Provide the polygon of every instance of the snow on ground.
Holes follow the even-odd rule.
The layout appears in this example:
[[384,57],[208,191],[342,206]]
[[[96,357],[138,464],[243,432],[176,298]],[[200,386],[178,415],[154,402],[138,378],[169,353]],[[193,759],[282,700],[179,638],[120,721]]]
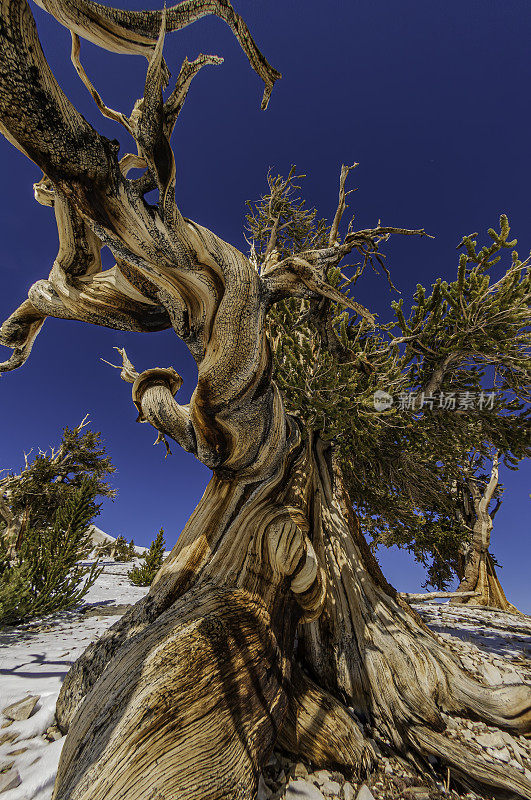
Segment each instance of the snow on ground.
[[[25,625],[0,631],[0,710],[30,695],[40,695],[34,710],[28,719],[11,722],[4,715],[0,716],[0,793],[3,800],[50,800],[61,749],[65,740],[54,727],[54,709],[61,684],[69,668],[79,655],[124,613],[124,607],[134,603],[147,593],[147,588],[132,586],[126,575],[133,565],[105,560],[103,573],[85,597],[79,610],[62,613]],[[468,657],[471,671],[483,672],[481,651],[490,655],[487,673],[483,676],[490,682],[512,682],[524,674],[531,676],[529,657],[531,650],[531,618],[447,605],[424,604],[415,606],[435,632],[450,641],[465,665]],[[11,782],[12,788],[2,791],[2,787]]]
[[133,567],[133,563],[115,562],[111,559],[102,561],[103,571],[99,578],[84,597],[83,602],[85,606],[93,606],[109,604],[118,605],[135,603],[147,593],[147,588],[133,585],[126,575]]
[[[490,684],[519,682],[522,675],[531,682],[531,616],[510,614],[487,608],[445,604],[426,603],[414,606],[432,630],[444,639],[450,638],[453,647],[460,652],[461,659],[466,661],[471,659],[479,666],[483,654],[489,654],[485,677]],[[503,674],[501,678],[494,668],[501,669]],[[466,668],[470,667],[470,663],[465,663]],[[461,642],[465,647],[458,648]],[[485,665],[481,664],[484,672]]]
[[[45,736],[47,730],[53,725],[55,706],[62,681],[73,663],[93,641],[99,638],[106,629],[119,619],[124,610],[123,606],[134,603],[147,593],[147,588],[134,586],[126,576],[133,564],[105,560],[103,573],[84,598],[80,610],[65,612],[28,624],[0,631],[0,710],[29,695],[41,695],[30,719],[10,723],[3,715],[0,720],[0,772],[12,763],[10,774],[16,768],[21,778],[20,785],[1,793],[2,800],[50,800],[64,737],[51,742]],[[116,614],[112,615],[113,606],[121,606]]]

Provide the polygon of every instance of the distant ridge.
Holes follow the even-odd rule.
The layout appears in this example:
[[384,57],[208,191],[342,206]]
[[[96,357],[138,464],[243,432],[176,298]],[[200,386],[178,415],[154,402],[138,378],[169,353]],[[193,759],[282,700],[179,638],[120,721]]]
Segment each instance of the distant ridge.
[[[115,543],[116,538],[105,532],[93,524],[89,526],[89,531],[91,535],[92,542],[95,547],[102,544]],[[144,554],[149,548],[147,547],[135,545],[135,552],[139,555]],[[167,556],[170,551],[165,551],[165,556]]]

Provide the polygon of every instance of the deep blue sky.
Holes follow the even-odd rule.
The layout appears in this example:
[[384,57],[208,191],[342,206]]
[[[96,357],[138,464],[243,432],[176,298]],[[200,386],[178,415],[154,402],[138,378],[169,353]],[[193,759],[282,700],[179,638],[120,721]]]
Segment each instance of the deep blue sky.
[[[178,199],[182,212],[241,248],[245,201],[261,194],[269,166],[285,173],[293,163],[306,175],[305,196],[324,216],[334,214],[340,163],[361,162],[350,183],[359,189],[350,199],[359,227],[377,224],[427,228],[437,239],[395,241],[387,247],[388,261],[395,283],[407,299],[415,285],[456,274],[456,245],[463,234],[496,226],[500,212],[508,214],[522,254],[531,248],[529,184],[531,175],[531,113],[530,4],[524,0],[379,0],[320,0],[234,0],[268,60],[283,73],[265,113],[259,110],[262,86],[227,27],[215,18],[202,20],[186,30],[167,37],[166,58],[174,74],[185,55],[193,59],[200,51],[224,56],[222,67],[204,69],[193,84],[174,138],[178,177]],[[97,525],[115,535],[120,533],[145,545],[163,525],[171,547],[205,487],[210,473],[175,445],[173,457],[164,460],[164,447],[151,447],[156,434],[149,425],[137,425],[129,387],[99,357],[113,360],[113,346],[125,346],[137,369],[173,365],[185,379],[180,402],[187,400],[195,384],[192,358],[171,332],[147,335],[121,333],[68,321],[47,320],[26,366],[0,379],[0,467],[19,468],[23,451],[57,443],[63,425],[75,425],[88,411],[95,429],[100,430],[118,470],[114,479],[120,495],[114,503],[106,502]],[[34,202],[31,186],[41,173],[1,138],[2,191],[0,316],[4,319],[23,300],[32,282],[47,276],[58,248],[53,212]],[[511,601],[530,613],[529,566],[531,559],[529,467],[507,476],[506,500],[496,520],[492,549],[504,568],[500,574]],[[112,55],[82,42],[82,57],[86,70],[109,106],[128,112],[142,91],[146,62],[143,58]],[[69,62],[69,34],[42,10],[32,5],[47,57],[64,90],[84,115],[106,136],[120,138],[126,151],[132,147],[119,127],[100,117]],[[424,577],[406,554],[384,552],[380,557],[388,578],[401,590],[417,591]],[[391,295],[384,280],[367,276],[358,298],[386,319]],[[148,4],[132,0],[128,7],[141,8]]]

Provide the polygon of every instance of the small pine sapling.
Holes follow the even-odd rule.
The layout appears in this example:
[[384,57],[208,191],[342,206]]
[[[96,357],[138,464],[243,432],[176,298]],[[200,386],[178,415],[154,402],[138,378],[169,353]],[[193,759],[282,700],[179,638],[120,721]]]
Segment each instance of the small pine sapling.
[[89,525],[94,513],[94,497],[97,490],[94,481],[86,480],[66,498],[64,505],[57,509],[53,524],[42,530],[28,527],[16,560],[10,562],[5,549],[0,557],[0,625],[14,624],[55,612],[70,609],[77,606],[102,572],[98,561],[88,564],[80,563],[90,545]]
[[161,528],[155,539],[151,544],[149,550],[143,555],[143,563],[139,566],[132,569],[128,574],[132,583],[139,586],[150,586],[155,576],[161,567],[164,560],[165,545],[164,530],[165,529]]
[[111,543],[110,548],[110,554],[114,559],[115,561],[122,562],[128,562],[133,560],[136,555],[134,541],[129,542],[121,535],[119,535],[114,543]]

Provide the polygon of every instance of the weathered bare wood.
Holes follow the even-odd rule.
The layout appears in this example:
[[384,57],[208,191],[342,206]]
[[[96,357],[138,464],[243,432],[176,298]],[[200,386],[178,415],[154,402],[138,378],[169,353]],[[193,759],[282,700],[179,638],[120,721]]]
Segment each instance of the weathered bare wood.
[[[466,674],[455,658],[420,621],[418,617],[384,578],[357,525],[337,465],[330,469],[330,459],[318,459],[314,473],[320,484],[319,498],[324,498],[314,510],[314,548],[326,568],[330,589],[329,601],[320,618],[301,630],[303,662],[322,687],[336,696],[347,697],[359,714],[369,718],[374,736],[382,736],[402,752],[410,747],[429,755],[436,742],[440,755],[458,778],[472,759],[477,761],[480,780],[492,786],[501,786],[504,780],[504,768],[492,766],[488,755],[484,758],[466,750],[466,745],[444,747],[440,734],[445,728],[444,714],[473,715],[503,729],[520,734],[528,730],[531,723],[531,688],[525,685],[492,687],[482,686]],[[531,784],[521,778],[518,783],[525,798],[531,795]],[[458,752],[463,752],[463,761],[459,761]]]
[[377,758],[373,748],[364,735],[362,729],[345,706],[335,697],[322,689],[295,664],[292,671],[288,710],[277,743],[294,756],[307,759],[315,766],[325,767],[334,766],[346,767],[351,771],[361,777],[370,770]]
[[471,475],[467,481],[471,499],[469,514],[471,537],[464,558],[463,574],[458,588],[460,592],[474,592],[471,596],[463,595],[452,598],[452,603],[487,606],[518,614],[522,613],[509,602],[502,587],[489,551],[494,514],[489,508],[499,481],[499,469],[498,454],[494,453],[490,477],[482,491],[475,477]]
[[437,591],[432,592],[422,593],[410,593],[400,592],[399,596],[407,602],[423,602],[439,598],[473,597],[478,595],[481,593],[472,591],[468,592],[463,592],[457,591],[453,592]]
[[[280,741],[291,752],[300,754],[303,748],[319,763],[341,763],[352,769],[356,759],[359,769],[368,764],[371,751],[358,726],[336,699],[346,695],[362,717],[370,718],[374,735],[385,737],[401,750],[413,747],[426,755],[436,749],[458,779],[468,763],[477,762],[479,779],[492,786],[503,786],[504,772],[472,752],[462,752],[450,742],[446,750],[439,732],[444,730],[444,714],[472,714],[517,734],[529,729],[531,692],[524,686],[494,688],[480,685],[465,674],[456,660],[418,620],[379,573],[344,501],[338,475],[330,474],[325,450],[316,445],[287,469],[301,480],[303,467],[305,480],[295,488],[308,516],[313,517],[314,550],[326,570],[330,591],[322,615],[314,622],[299,629],[299,653],[319,682],[307,685],[294,664],[291,674],[297,691],[289,692]],[[172,598],[209,576],[214,586],[222,575],[264,598],[272,585],[272,574],[258,568],[265,522],[275,516],[269,500],[274,496],[277,506],[292,506],[294,489],[286,489],[284,466],[241,506],[246,491],[238,481],[222,482],[213,479],[202,503],[185,529],[149,596],[92,647],[67,677],[58,707],[64,729],[87,689],[87,676],[94,692],[103,691],[104,668],[125,652],[124,643],[147,636],[151,627],[146,618],[164,607],[172,608]],[[509,784],[525,792],[525,780],[510,773]],[[95,695],[89,695],[77,714],[90,713]],[[326,743],[327,724],[338,733],[332,742]],[[219,525],[228,519],[233,520],[221,535]],[[204,797],[224,797],[215,790]],[[230,516],[233,508],[241,508],[235,519]],[[77,728],[78,715],[70,725]]]
[[269,64],[257,47],[242,17],[234,11],[229,0],[184,0],[162,12],[156,10],[132,11],[108,7],[89,0],[36,0],[37,4],[50,13],[68,29],[105,49],[122,54],[141,54],[150,59],[160,33],[163,15],[165,16],[165,27],[168,32],[179,30],[209,15],[216,15],[230,27],[253,68],[265,84],[262,108],[266,109],[275,82],[281,77],[280,73]]

